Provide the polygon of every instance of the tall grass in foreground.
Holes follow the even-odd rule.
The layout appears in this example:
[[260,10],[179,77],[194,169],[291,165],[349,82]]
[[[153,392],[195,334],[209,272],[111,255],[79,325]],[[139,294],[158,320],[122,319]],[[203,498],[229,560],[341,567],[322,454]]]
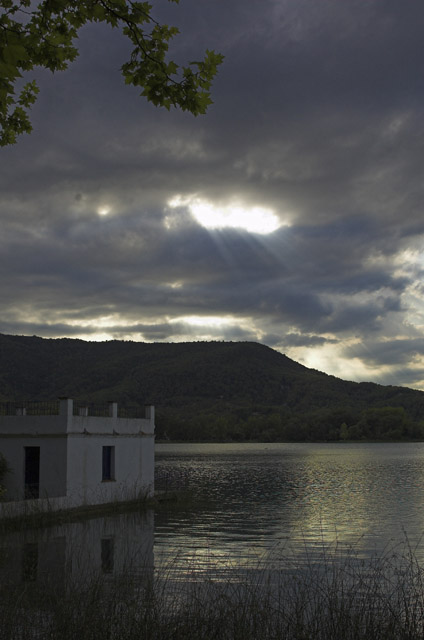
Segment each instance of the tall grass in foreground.
[[213,640],[352,640],[356,639],[389,640],[415,640],[424,638],[424,572],[410,547],[406,544],[401,548],[388,549],[380,556],[364,561],[352,551],[346,556],[337,554],[324,555],[321,562],[297,565],[294,556],[277,570],[259,566],[255,570],[229,566],[227,575],[220,570],[218,580],[212,570],[209,578],[202,573],[197,579],[195,570],[175,580],[175,567],[136,579],[130,570],[121,576],[95,577],[74,584],[64,583],[62,588],[47,582],[32,589],[28,586],[3,586],[0,590],[0,635],[2,640],[52,639],[65,640]]

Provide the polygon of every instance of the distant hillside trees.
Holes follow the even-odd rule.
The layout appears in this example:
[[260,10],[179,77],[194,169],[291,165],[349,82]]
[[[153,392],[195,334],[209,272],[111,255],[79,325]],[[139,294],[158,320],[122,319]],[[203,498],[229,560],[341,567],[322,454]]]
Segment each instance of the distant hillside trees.
[[383,407],[364,410],[356,414],[349,409],[321,410],[302,415],[285,412],[281,413],[276,410],[265,413],[255,411],[247,416],[233,414],[217,415],[211,412],[200,416],[185,417],[159,412],[157,424],[157,438],[181,441],[230,442],[246,441],[257,442],[311,442],[366,441],[419,440],[424,439],[424,421],[417,422],[411,419],[403,407]]
[[407,388],[345,381],[305,367],[274,350],[261,344],[245,342],[149,343],[117,341],[98,343],[72,339],[48,340],[36,337],[0,335],[0,401],[55,400],[59,396],[68,396],[81,403],[104,403],[113,399],[121,405],[142,406],[149,403],[156,406],[157,439],[188,441],[294,441],[413,440],[424,439],[424,392]]

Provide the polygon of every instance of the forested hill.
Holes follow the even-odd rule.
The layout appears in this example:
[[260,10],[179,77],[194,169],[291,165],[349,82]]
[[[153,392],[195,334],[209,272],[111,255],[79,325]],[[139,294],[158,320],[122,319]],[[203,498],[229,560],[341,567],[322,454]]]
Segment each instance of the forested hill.
[[157,408],[157,437],[199,440],[243,439],[262,440],[314,440],[370,438],[420,438],[423,432],[424,392],[401,387],[386,387],[371,383],[348,382],[305,367],[264,345],[242,342],[148,343],[113,341],[100,343],[71,339],[48,339],[0,334],[0,401],[45,400],[66,396],[85,402],[103,402],[114,399],[122,404],[154,404]]

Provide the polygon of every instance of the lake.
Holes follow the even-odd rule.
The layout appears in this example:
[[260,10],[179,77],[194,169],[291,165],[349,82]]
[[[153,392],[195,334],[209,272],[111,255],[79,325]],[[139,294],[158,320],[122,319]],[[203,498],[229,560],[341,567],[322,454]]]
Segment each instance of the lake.
[[0,626],[4,639],[28,638],[101,639],[107,637],[200,640],[214,638],[258,640],[273,638],[313,638],[325,640],[368,638],[390,640],[424,638],[424,444],[302,444],[157,444],[157,488],[172,498],[158,503],[155,509],[128,512],[102,518],[80,519],[37,530],[26,530],[0,535]]
[[424,560],[424,443],[408,443],[308,444],[302,443],[250,444],[161,444],[156,447],[157,489],[181,485],[193,496],[188,506],[155,513],[155,557],[157,563],[177,558],[181,566],[196,554],[198,568],[230,562],[244,565],[262,563],[275,565],[289,557],[299,564],[311,562],[336,549],[339,555],[354,549],[356,557],[368,557],[376,553],[383,553],[407,539],[420,560]]
[[4,580],[7,573],[15,581],[36,581],[41,574],[53,571],[63,579],[68,575],[76,579],[86,571],[98,569],[105,577],[130,566],[133,573],[157,571],[185,579],[188,573],[197,575],[234,569],[234,574],[260,566],[276,569],[290,561],[299,571],[303,565],[322,562],[326,555],[344,557],[353,549],[356,560],[387,553],[407,539],[417,558],[424,561],[424,443],[328,444],[160,444],[156,446],[157,490],[181,491],[182,501],[162,502],[155,510],[86,520],[35,531],[25,531],[2,536],[0,547],[0,571]]

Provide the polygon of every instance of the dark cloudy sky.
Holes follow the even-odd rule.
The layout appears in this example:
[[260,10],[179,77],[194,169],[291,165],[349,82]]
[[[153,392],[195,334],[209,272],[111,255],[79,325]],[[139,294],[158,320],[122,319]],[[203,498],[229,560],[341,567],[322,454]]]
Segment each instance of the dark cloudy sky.
[[79,338],[90,340],[125,339],[149,341],[258,340],[307,365],[344,378],[424,388],[424,253],[424,2],[417,0],[182,0],[179,5],[156,1],[157,14],[181,29],[172,52],[179,62],[198,58],[206,47],[226,55],[213,89],[214,104],[205,117],[156,109],[123,82],[119,69],[130,49],[118,31],[91,24],[80,33],[80,58],[64,73],[37,72],[42,92],[33,110],[34,134],[20,138],[18,145],[1,149],[0,196],[0,333]]

